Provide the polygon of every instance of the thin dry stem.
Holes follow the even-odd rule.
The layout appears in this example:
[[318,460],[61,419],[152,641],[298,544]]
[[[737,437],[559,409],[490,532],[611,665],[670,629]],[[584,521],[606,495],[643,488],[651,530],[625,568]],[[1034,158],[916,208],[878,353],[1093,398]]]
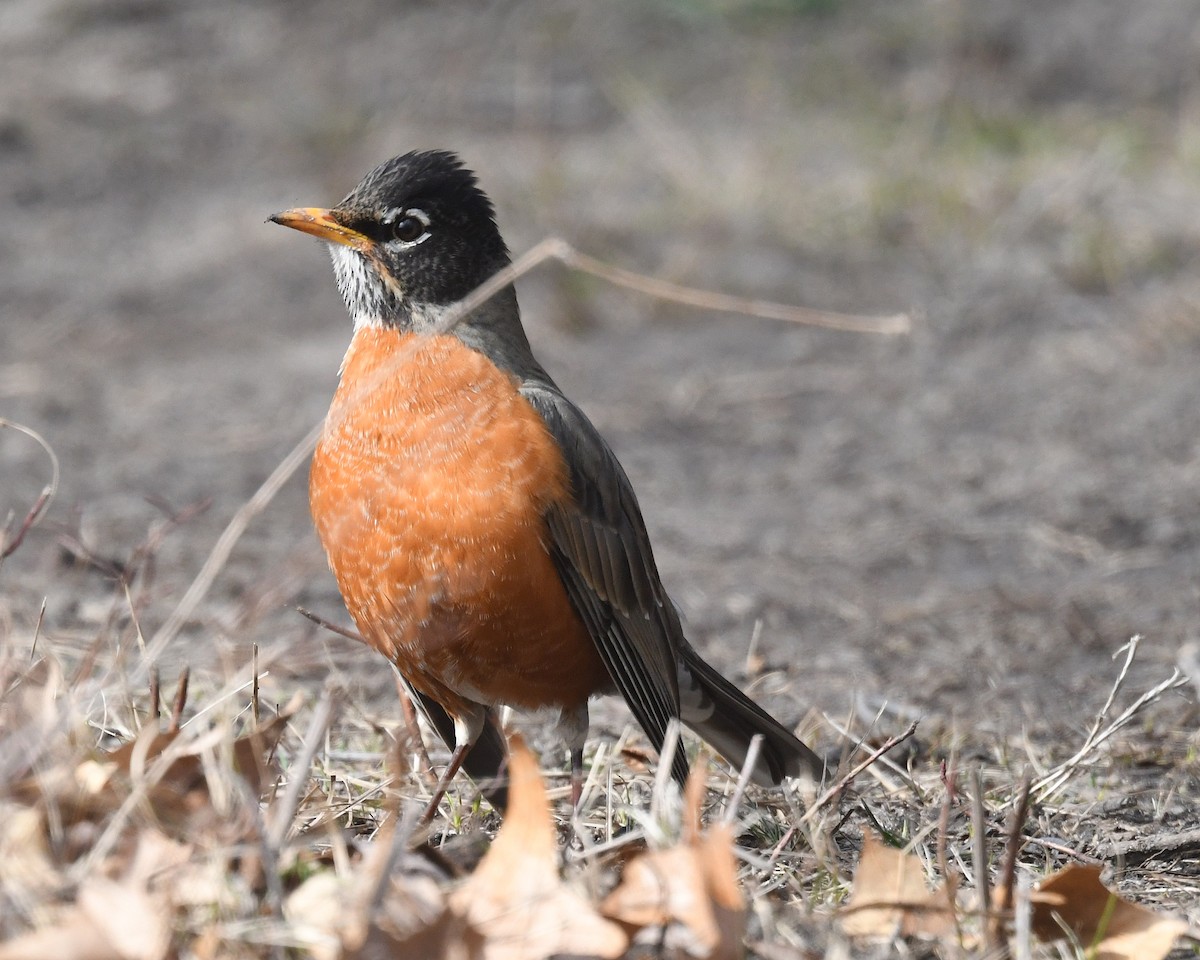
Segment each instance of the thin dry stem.
[[726,824],[731,824],[735,821],[738,808],[749,784],[762,747],[764,737],[760,734],[754,734],[748,747],[746,757],[739,774],[732,797],[729,800],[723,819]]
[[936,860],[939,872],[945,883],[948,911],[953,921],[955,929],[955,942],[961,947],[963,940],[963,933],[960,915],[955,898],[955,885],[948,882],[951,876],[947,854],[949,828],[950,820],[956,796],[956,777],[954,763],[952,759],[943,769],[944,798],[940,806],[936,838]]
[[11,537],[6,529],[0,537],[0,565],[20,547],[29,531],[38,523],[58,490],[60,478],[60,467],[58,458],[53,449],[41,434],[29,427],[0,416],[0,429],[7,428],[12,429],[34,440],[47,455],[51,463],[51,480],[42,490]]
[[150,670],[149,682],[150,718],[156,726],[160,718],[161,704],[160,672],[157,666],[153,666]]
[[976,765],[971,772],[971,803],[973,839],[972,846],[972,858],[975,875],[976,895],[985,948],[989,950],[995,946],[988,918],[990,903],[990,889],[989,859],[987,845],[987,824],[980,768]]
[[222,532],[201,569],[174,610],[155,634],[147,648],[147,659],[151,661],[158,659],[191,617],[208,592],[220,571],[224,568],[234,547],[254,517],[263,511],[282,487],[312,452],[323,428],[323,424],[317,424],[304,436],[282,460],[258,489],[238,510]]
[[252,693],[251,702],[253,719],[256,727],[260,722],[261,717],[260,698],[259,675],[259,646],[255,642],[252,646]]
[[317,614],[302,607],[295,607],[296,611],[306,618],[333,633],[356,642],[365,644],[364,638],[357,632],[349,628],[340,626]]
[[431,787],[436,781],[433,765],[423,738],[413,695],[394,663],[392,663],[398,697],[400,702],[406,737],[417,758],[419,776]]
[[802,823],[810,822],[818,812],[838,797],[858,775],[875,763],[878,759],[898,745],[912,737],[920,721],[913,721],[902,734],[892,737],[857,764],[814,802],[801,818]]
[[34,661],[36,653],[38,641],[41,635],[42,629],[44,624],[47,606],[47,600],[44,596],[39,606],[39,612],[35,623],[32,640],[29,659],[31,663]]
[[547,260],[558,260],[568,267],[656,299],[704,309],[859,333],[890,335],[906,334],[912,330],[911,318],[906,314],[870,317],[823,311],[734,296],[675,284],[612,265],[579,251],[561,237],[552,236],[542,240],[516,261],[500,271],[457,304],[449,309],[438,325],[439,332],[448,332],[468,315],[501,290]]
[[176,696],[173,704],[171,716],[168,728],[168,733],[175,733],[180,729],[182,716],[186,707],[190,674],[190,667],[184,666],[181,671],[177,685]]
[[332,715],[333,695],[331,690],[325,688],[316,706],[301,743],[301,749],[290,768],[287,787],[283,795],[271,811],[265,842],[272,858],[277,859],[285,841],[304,789],[309,782],[308,775],[317,752],[320,748]]
[[567,266],[593,275],[619,286],[662,300],[699,308],[851,332],[884,335],[901,335],[911,332],[912,323],[909,314],[874,317],[858,316],[811,309],[740,297],[678,285],[611,265],[564,245],[559,257]]
[[1032,775],[1027,769],[1022,775],[1017,794],[1017,802],[1012,812],[1007,832],[1005,852],[999,879],[998,894],[996,904],[997,910],[1009,910],[1014,902],[1014,889],[1018,856],[1023,845],[1023,832],[1030,805],[1030,792]]
[[[877,756],[877,762],[871,765],[868,772],[889,791],[899,790],[899,786],[893,776],[898,777],[915,796],[921,797],[921,790],[911,776],[904,768],[887,756],[882,754]],[[854,745],[850,753],[855,749],[865,749],[864,743],[867,735],[877,727],[882,715],[882,707],[867,727],[867,733],[860,738],[851,732],[854,720],[851,716],[844,725],[831,716],[825,715],[823,721],[848,742]],[[885,773],[881,768],[885,768],[890,772]]]
[[1167,691],[1188,685],[1189,681],[1176,667],[1169,677],[1141,695],[1104,729],[1100,729],[1110,710],[1118,692],[1124,684],[1137,651],[1141,637],[1136,635],[1117,652],[1125,652],[1126,657],[1118,676],[1111,689],[1104,705],[1095,720],[1083,744],[1074,755],[1044,776],[1038,779],[1031,788],[1035,802],[1041,803],[1062,788],[1080,766],[1104,743],[1125,726],[1144,708],[1157,700]]
[[650,815],[653,822],[659,822],[663,811],[663,802],[666,798],[668,785],[671,780],[671,773],[675,752],[682,747],[680,723],[672,717],[668,722],[657,766],[651,800]]

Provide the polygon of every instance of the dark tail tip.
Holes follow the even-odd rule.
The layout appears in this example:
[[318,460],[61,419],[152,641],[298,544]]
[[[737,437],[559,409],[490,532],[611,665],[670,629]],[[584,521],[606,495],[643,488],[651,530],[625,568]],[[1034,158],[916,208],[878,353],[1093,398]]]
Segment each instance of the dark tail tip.
[[684,651],[683,666],[690,675],[695,702],[684,704],[682,719],[735,766],[744,766],[752,738],[761,734],[763,740],[752,779],[762,786],[780,786],[786,778],[808,775],[821,780],[828,766],[821,758],[692,650]]

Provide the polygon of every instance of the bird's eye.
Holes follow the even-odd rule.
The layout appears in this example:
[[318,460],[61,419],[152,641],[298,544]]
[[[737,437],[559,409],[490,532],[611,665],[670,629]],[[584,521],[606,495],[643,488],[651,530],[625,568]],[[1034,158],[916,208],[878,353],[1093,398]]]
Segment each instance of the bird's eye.
[[427,235],[429,219],[422,211],[413,209],[398,211],[394,217],[388,221],[392,237],[396,240],[406,244],[415,243]]

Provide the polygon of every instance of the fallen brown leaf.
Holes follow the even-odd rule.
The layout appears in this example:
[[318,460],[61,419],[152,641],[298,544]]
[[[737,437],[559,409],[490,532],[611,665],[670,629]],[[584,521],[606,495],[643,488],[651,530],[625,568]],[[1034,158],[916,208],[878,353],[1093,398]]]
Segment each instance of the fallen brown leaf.
[[403,858],[394,858],[404,838],[397,837],[398,822],[394,817],[384,826],[364,855],[344,876],[327,869],[313,875],[287,897],[284,910],[296,936],[315,960],[371,960],[409,955],[427,960],[472,960],[480,936],[449,910],[446,894],[432,877],[409,870]]
[[373,903],[378,867],[386,865],[389,842],[376,840],[366,859],[350,877],[340,877],[328,870],[311,876],[286,899],[285,911],[299,940],[305,944],[306,954],[318,960],[374,960],[402,956],[419,957],[423,960],[473,960],[478,957],[482,937],[448,908],[445,895],[431,877],[407,874],[401,868],[383,880],[387,887],[378,904]]
[[631,937],[658,942],[674,953],[707,960],[734,960],[744,955],[745,904],[738,883],[732,829],[724,823],[700,834],[700,804],[704,795],[705,771],[698,764],[689,780],[685,794],[684,842],[677,847],[647,852],[627,864],[620,883],[601,904],[603,914],[623,925]]
[[[148,727],[140,736],[118,748],[103,758],[105,764],[115,765],[115,771],[124,773],[135,779],[141,779],[150,763],[178,742],[182,753],[168,765],[158,781],[158,785],[171,788],[182,795],[202,785],[204,776],[197,745],[187,742],[182,731],[152,733]],[[267,761],[301,702],[297,696],[275,716],[238,736],[233,742],[232,757],[234,770],[246,781],[253,793],[261,794],[271,773]]]
[[83,912],[74,906],[63,913],[57,924],[20,936],[0,945],[0,960],[114,960],[125,960],[111,943],[107,941]]
[[887,846],[870,834],[866,834],[849,904],[842,911],[842,928],[847,935],[869,937],[917,936],[938,937],[954,933],[954,919],[945,887],[940,885],[931,892],[927,886],[924,866],[918,857]]
[[87,878],[80,884],[75,903],[63,911],[56,923],[0,945],[0,960],[25,960],[29,958],[54,958],[58,960],[161,960],[169,949],[173,915],[169,898],[154,888],[161,873],[184,862],[190,853],[190,848],[173,842],[155,831],[147,830],[139,834],[137,846],[121,881],[98,875]]
[[714,960],[741,957],[744,951],[746,905],[737,881],[737,868],[733,850],[734,838],[733,829],[725,824],[710,830],[699,842],[697,851],[706,885],[710,909],[718,937],[712,953]]
[[478,956],[486,960],[532,960],[559,954],[606,958],[620,957],[627,945],[627,938],[620,926],[600,916],[590,902],[566,885],[559,876],[557,842],[543,783],[534,758],[520,737],[513,737],[509,762],[510,798],[508,811],[493,844],[472,876],[449,896],[450,908],[482,937]]
[[1045,879],[1032,895],[1034,933],[1042,940],[1055,940],[1064,937],[1064,926],[1072,932],[1094,960],[1159,960],[1167,955],[1175,941],[1188,930],[1187,924],[1175,917],[1153,911],[1124,899],[1100,882],[1101,868],[1097,866],[1071,865]]
[[[418,957],[422,960],[478,960],[493,955],[486,951],[486,941],[481,934],[444,904],[436,917],[415,926],[403,905],[392,900],[375,920],[362,943],[342,954],[342,960],[391,960],[396,957]],[[390,915],[399,906],[400,917]]]
[[94,877],[85,882],[78,892],[77,905],[105,941],[112,946],[115,955],[125,960],[158,960],[165,956],[170,939],[172,917],[170,908],[164,898],[154,896],[140,885],[112,881],[102,877]]
[[308,878],[287,897],[283,910],[292,926],[298,941],[304,944],[309,955],[316,960],[337,960],[343,953],[344,927],[355,919],[347,915],[352,905],[347,903],[350,885],[331,871],[323,871]]
[[41,810],[0,802],[0,864],[3,864],[5,887],[22,889],[26,897],[39,899],[50,896],[58,882],[58,875],[51,857],[44,815]]
[[[156,779],[145,787],[147,799],[162,824],[173,825],[180,836],[187,836],[197,828],[194,816],[210,811],[211,799],[201,753],[218,746],[227,734],[217,729],[193,738],[188,732],[161,732],[148,725],[137,737],[111,752],[73,764],[59,764],[13,784],[10,791],[14,798],[32,807],[53,806],[65,826],[85,821],[101,822],[122,806],[128,796],[131,784],[143,781],[158,759],[171,752],[175,753],[163,769],[155,769]],[[273,718],[236,738],[230,746],[233,770],[249,785],[250,792],[260,795],[266,787],[270,769],[268,759],[302,700],[298,696]]]

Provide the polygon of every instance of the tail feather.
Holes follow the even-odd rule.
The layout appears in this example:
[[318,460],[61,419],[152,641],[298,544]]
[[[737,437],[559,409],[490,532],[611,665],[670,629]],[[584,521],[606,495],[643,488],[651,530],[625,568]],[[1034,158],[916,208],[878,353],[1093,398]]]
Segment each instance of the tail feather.
[[825,770],[825,763],[795,736],[707,663],[691,647],[683,649],[680,670],[681,719],[736,767],[744,765],[751,740],[755,734],[762,734],[763,741],[751,779],[763,786],[779,786],[785,778],[807,774],[820,778]]

